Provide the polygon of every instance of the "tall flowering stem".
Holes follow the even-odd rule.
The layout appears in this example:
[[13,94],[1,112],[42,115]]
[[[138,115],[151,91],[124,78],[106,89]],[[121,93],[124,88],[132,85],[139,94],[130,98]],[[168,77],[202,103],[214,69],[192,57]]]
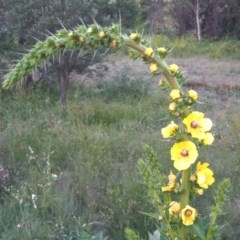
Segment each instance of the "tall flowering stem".
[[191,186],[190,188],[190,183],[189,178],[190,180],[191,171],[190,166],[188,169],[183,171],[182,174],[182,186],[181,191],[180,204],[180,208],[182,209],[189,204],[190,194]]
[[[175,77],[170,73],[169,68],[167,64],[164,59],[163,59],[158,56],[152,56],[148,59],[153,63],[154,63],[161,69],[162,73],[170,84],[171,88],[176,89],[180,89],[180,86],[177,81]],[[137,43],[137,42],[128,38],[124,38],[124,45],[137,51],[143,55],[144,55],[145,51],[146,51],[146,47]]]

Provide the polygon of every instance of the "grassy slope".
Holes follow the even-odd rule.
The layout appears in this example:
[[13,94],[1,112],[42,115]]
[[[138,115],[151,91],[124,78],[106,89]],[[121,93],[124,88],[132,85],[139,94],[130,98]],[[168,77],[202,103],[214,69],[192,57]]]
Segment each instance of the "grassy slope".
[[[121,233],[126,225],[140,229],[145,233],[151,229],[150,222],[137,211],[148,211],[149,207],[139,178],[136,164],[138,159],[143,156],[143,144],[149,144],[158,153],[167,173],[171,163],[168,159],[168,143],[161,139],[159,132],[166,121],[166,115],[167,93],[160,92],[157,86],[158,79],[147,77],[147,67],[140,62],[133,62],[119,56],[111,57],[109,61],[116,60],[115,64],[108,64],[107,73],[103,72],[95,76],[95,81],[88,81],[80,83],[69,95],[69,102],[64,110],[59,107],[57,97],[39,89],[31,95],[26,96],[21,94],[11,95],[2,95],[0,114],[1,135],[0,139],[1,163],[5,169],[9,169],[10,179],[13,186],[9,193],[1,192],[2,201],[0,211],[0,239],[7,239],[41,239],[73,239],[77,237],[88,239],[88,233],[99,228],[105,230],[107,234],[115,239],[122,239]],[[219,74],[219,67],[213,68],[215,61],[202,58],[207,67],[215,72],[207,73],[203,65],[194,69],[195,63],[199,64],[199,58],[186,58],[178,58],[174,60],[180,65],[185,65],[185,69],[189,69],[188,83],[191,77],[198,82],[202,80],[201,76],[212,77],[218,74],[222,81],[205,82],[201,86],[195,85],[200,94],[200,101],[205,102],[197,108],[205,111],[207,116],[214,120],[216,141],[213,147],[207,148],[202,154],[202,159],[210,160],[218,181],[225,177],[231,177],[232,186],[227,211],[231,212],[224,217],[224,222],[229,221],[228,231],[229,235],[224,239],[237,239],[240,233],[238,220],[240,212],[239,203],[239,159],[240,129],[238,108],[239,102],[239,90],[235,88],[218,87],[225,83],[224,79],[232,78],[234,73],[239,77],[237,70],[238,63],[228,64],[223,61],[223,66],[230,66],[226,69],[220,68],[223,74]],[[33,193],[38,195],[35,209],[31,198]],[[82,228],[83,224],[98,221],[98,225],[89,226]],[[204,209],[205,204],[209,204],[210,199],[202,199],[201,203]],[[52,173],[58,175],[58,180],[53,180]]]

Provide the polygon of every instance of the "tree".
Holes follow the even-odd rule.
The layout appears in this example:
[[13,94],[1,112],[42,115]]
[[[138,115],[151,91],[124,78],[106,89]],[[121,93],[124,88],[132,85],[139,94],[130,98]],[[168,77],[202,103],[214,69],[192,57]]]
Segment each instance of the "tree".
[[148,1],[144,0],[140,0],[140,3],[143,9],[143,18],[153,30],[157,30],[161,29],[165,32],[172,32],[173,28],[176,35],[182,36],[194,31],[199,41],[202,37],[214,39],[218,39],[225,36],[240,37],[240,20],[239,16],[240,12],[240,2],[237,0],[170,0],[152,0]]
[[[48,35],[54,34],[57,29],[65,28],[70,29],[74,27],[79,23],[89,24],[95,21],[102,25],[109,25],[110,23],[119,21],[119,12],[121,12],[122,23],[124,27],[133,27],[137,19],[139,10],[137,0],[131,0],[112,1],[106,0],[52,0],[1,0],[0,11],[4,13],[0,19],[2,25],[0,35],[0,39],[3,44],[0,54],[11,61],[13,59],[19,58],[19,52],[23,52],[30,48],[36,41],[36,39],[43,40]],[[69,74],[75,69],[82,69],[87,64],[77,61],[78,53],[62,51],[61,54],[60,61],[52,61],[47,64],[56,70],[57,70],[58,74],[53,76],[57,79],[60,95],[61,103],[66,102],[66,96],[69,83]],[[27,76],[27,86],[30,86],[33,81],[32,76]],[[92,56],[87,55],[88,59],[84,59],[89,63],[91,60]],[[43,74],[41,79],[45,79],[46,74]]]

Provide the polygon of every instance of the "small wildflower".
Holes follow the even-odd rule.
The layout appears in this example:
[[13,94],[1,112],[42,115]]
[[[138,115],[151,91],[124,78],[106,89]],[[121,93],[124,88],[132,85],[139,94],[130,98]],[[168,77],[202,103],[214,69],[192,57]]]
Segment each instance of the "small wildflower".
[[179,71],[179,66],[175,65],[177,64],[172,64],[170,65],[169,66],[169,71],[173,74],[177,74]]
[[206,133],[205,134],[202,140],[201,140],[204,145],[211,145],[214,141],[214,137],[212,133],[208,132]]
[[175,213],[178,213],[180,210],[180,203],[175,201],[173,201],[168,205],[170,206],[169,210],[169,214],[172,215]]
[[178,89],[172,89],[170,93],[170,96],[172,100],[176,100],[180,98],[181,96],[180,90]]
[[150,69],[149,67],[151,73],[155,73],[158,69],[157,64],[155,63],[151,63],[150,65]]
[[185,226],[189,226],[193,224],[196,218],[197,214],[197,213],[196,209],[191,207],[192,206],[187,205],[183,210],[182,208],[181,214],[182,222]]
[[188,92],[188,96],[191,100],[196,101],[198,97],[198,96],[197,92],[193,90],[189,90]]
[[215,180],[213,176],[213,171],[207,167],[209,167],[209,165],[208,163],[204,163],[202,164],[199,162],[198,161],[196,173],[197,181],[196,181],[200,187],[206,189],[215,182]]
[[198,152],[196,146],[193,142],[189,141],[183,141],[181,142],[175,143],[172,147],[170,153],[171,151],[171,160],[175,161],[174,162],[174,167],[179,171],[188,169],[196,160],[198,156]]
[[162,190],[163,192],[168,191],[172,191],[174,188],[176,182],[176,178],[177,178],[172,172],[172,170],[168,176],[168,179],[169,181],[167,186],[163,187],[162,186]]
[[171,123],[167,126],[161,129],[161,131],[163,138],[168,138],[173,136],[179,128],[179,126],[178,125],[173,122],[175,121],[171,121]]
[[151,48],[146,48],[144,52],[144,55],[148,57],[151,57],[153,53],[153,49]]

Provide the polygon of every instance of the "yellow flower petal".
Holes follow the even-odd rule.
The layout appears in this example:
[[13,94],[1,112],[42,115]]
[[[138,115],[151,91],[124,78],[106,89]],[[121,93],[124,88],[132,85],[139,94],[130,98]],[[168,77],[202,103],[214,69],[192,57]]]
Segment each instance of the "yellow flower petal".
[[180,210],[180,203],[175,201],[173,201],[169,204],[170,208],[169,206],[169,211],[170,215],[175,214],[173,213],[178,213]]
[[171,123],[167,126],[166,127],[161,129],[161,131],[163,138],[168,138],[174,136],[175,132],[179,129],[179,126],[178,125],[173,122],[175,121],[171,121]]
[[205,145],[211,145],[214,141],[214,137],[212,133],[208,132],[206,134],[205,132],[204,138],[203,136],[202,143]]
[[168,186],[162,187],[162,190],[163,192],[168,191],[172,191],[174,189],[176,181],[176,177],[177,179],[176,175],[173,174],[171,170],[170,173],[168,176],[168,181],[169,179]]
[[203,191],[205,190],[198,188],[193,189],[196,190],[194,191],[200,195],[203,195]]
[[206,189],[215,182],[215,179],[213,175],[213,171],[207,167],[210,165],[207,163],[200,164],[202,163],[200,162],[197,163],[196,175],[197,179],[196,181],[198,185],[202,188]]
[[210,131],[212,127],[212,123],[211,119],[207,118],[203,118],[201,124],[202,124],[202,128],[203,128],[205,132]]
[[171,186],[164,186],[166,187],[162,187],[162,192],[169,192],[173,190],[173,187]]

